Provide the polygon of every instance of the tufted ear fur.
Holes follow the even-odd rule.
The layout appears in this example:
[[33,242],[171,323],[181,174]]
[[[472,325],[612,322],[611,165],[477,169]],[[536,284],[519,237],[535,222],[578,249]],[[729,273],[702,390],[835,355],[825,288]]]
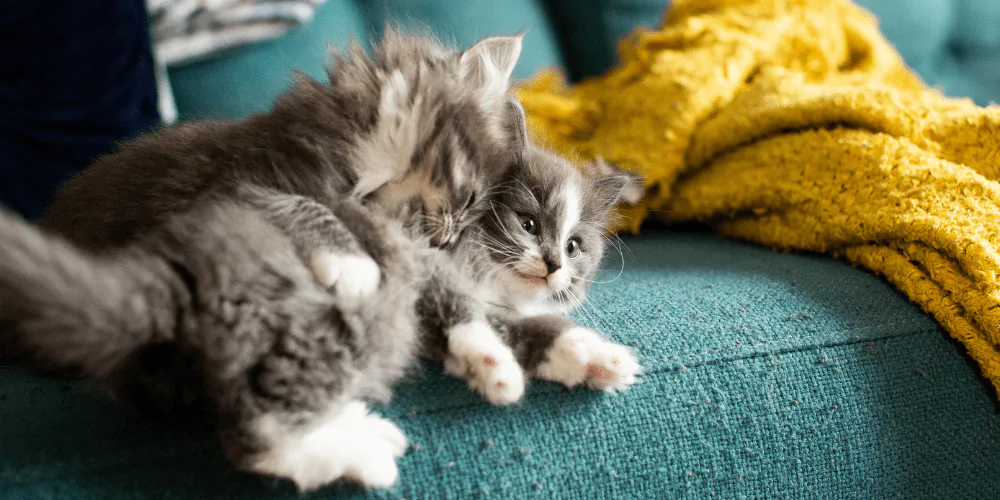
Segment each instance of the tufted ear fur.
[[525,111],[515,96],[510,96],[507,102],[508,103],[510,124],[509,124],[511,136],[518,148],[526,148],[530,140],[528,134]]
[[523,35],[504,37],[492,37],[484,39],[461,54],[459,67],[460,78],[481,93],[485,101],[497,101],[505,96],[510,83],[510,78],[522,49]]
[[606,204],[608,209],[621,202],[634,205],[640,201],[644,193],[644,188],[642,178],[613,164],[608,163],[598,157],[593,163],[589,172],[585,172],[594,180],[595,189],[602,201]]

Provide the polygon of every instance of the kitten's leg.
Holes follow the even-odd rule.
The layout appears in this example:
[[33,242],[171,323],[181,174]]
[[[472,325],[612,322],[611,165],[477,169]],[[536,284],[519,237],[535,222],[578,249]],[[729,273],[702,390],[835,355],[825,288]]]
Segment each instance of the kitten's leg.
[[525,376],[510,347],[501,340],[485,318],[484,305],[471,294],[464,291],[462,279],[445,267],[432,268],[433,275],[427,282],[417,306],[424,348],[424,355],[432,359],[441,360],[447,373],[466,380],[470,388],[479,393],[493,405],[508,405],[521,399],[525,389]]
[[368,297],[376,292],[381,281],[381,270],[375,260],[365,252],[355,236],[328,206],[307,197],[287,194],[272,190],[254,187],[241,189],[240,196],[261,212],[271,222],[288,234],[304,262],[308,264],[320,284],[328,288],[332,287],[341,303],[351,303],[362,297]]
[[521,399],[525,389],[525,376],[510,348],[499,339],[497,335],[486,321],[470,321],[455,325],[445,331],[448,341],[448,354],[444,359],[444,368],[447,373],[465,379],[470,388],[484,396],[493,405],[509,405]]
[[[205,366],[205,388],[214,405],[224,451],[236,466],[254,473],[287,478],[304,490],[313,489],[342,478],[370,487],[389,487],[396,481],[398,473],[395,461],[406,451],[406,438],[394,424],[371,413],[356,395],[363,384],[364,367],[353,353],[360,348],[353,341],[360,333],[346,318],[322,313],[316,320],[293,321],[272,331],[257,331],[262,338],[245,340],[230,350],[214,348],[221,344],[199,330],[198,341],[207,345],[202,350]],[[214,335],[226,335],[230,329],[224,328]],[[264,350],[257,358],[250,354],[258,349]]]
[[404,454],[407,446],[406,437],[393,423],[369,412],[364,403],[355,400],[332,405],[323,411],[314,414],[275,412],[268,412],[236,423],[234,427],[222,431],[223,444],[230,458],[242,469],[258,474],[292,480],[301,491],[308,491],[341,479],[352,481],[369,488],[389,488],[396,482],[398,475],[396,460]]
[[635,378],[641,371],[641,367],[630,348],[606,340],[596,332],[576,325],[572,320],[561,316],[547,315],[520,317],[512,313],[493,310],[490,314],[490,321],[513,349],[518,360],[527,371],[537,378],[563,384],[571,388],[585,383],[590,389],[610,391],[623,390],[635,382]]

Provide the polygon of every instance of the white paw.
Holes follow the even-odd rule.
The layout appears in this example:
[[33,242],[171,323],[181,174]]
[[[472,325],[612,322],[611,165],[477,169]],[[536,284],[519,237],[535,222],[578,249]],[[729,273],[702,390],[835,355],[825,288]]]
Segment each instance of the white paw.
[[629,347],[610,342],[591,330],[577,327],[569,330],[557,337],[547,352],[547,360],[539,365],[536,371],[536,376],[541,379],[561,383],[571,388],[584,383],[592,389],[612,392],[625,389],[636,381],[636,376],[641,373],[641,366]]
[[365,430],[368,434],[365,443],[361,443],[343,476],[369,488],[388,488],[395,484],[398,477],[398,470],[395,461],[405,453],[407,446],[407,439],[400,429],[390,422],[378,416],[368,414],[365,418]]
[[377,292],[381,278],[381,271],[376,262],[367,255],[345,254],[335,253],[325,249],[319,249],[312,254],[310,265],[317,280],[323,287],[332,288],[339,301],[351,304],[362,298],[371,296]]
[[546,353],[547,359],[536,368],[536,376],[541,379],[561,383],[572,388],[585,382],[587,378],[587,364],[590,359],[590,354],[585,337],[591,332],[581,328],[574,328],[563,333],[556,338]]
[[525,377],[510,348],[500,340],[488,324],[480,322],[472,322],[455,326],[447,332],[449,341],[449,356],[445,359],[444,366],[447,373],[466,379],[470,388],[484,396],[493,405],[509,405],[521,399],[525,390]]
[[258,456],[251,468],[256,473],[285,478],[294,482],[301,491],[309,491],[342,478],[351,480],[367,488],[387,488],[392,486],[398,478],[398,470],[395,462],[405,451],[407,444],[404,434],[392,423],[368,412],[363,403],[352,400],[338,412],[322,417],[307,429],[290,431],[268,417],[262,418],[258,425],[258,432],[268,445],[268,450]]
[[366,423],[372,431],[384,442],[388,445],[393,457],[398,458],[404,455],[408,445],[408,441],[404,433],[392,422],[374,414],[368,414],[366,417]]
[[587,370],[587,386],[592,389],[613,392],[623,390],[635,383],[637,375],[641,373],[641,366],[629,347],[604,341],[598,348],[591,348],[591,357]]

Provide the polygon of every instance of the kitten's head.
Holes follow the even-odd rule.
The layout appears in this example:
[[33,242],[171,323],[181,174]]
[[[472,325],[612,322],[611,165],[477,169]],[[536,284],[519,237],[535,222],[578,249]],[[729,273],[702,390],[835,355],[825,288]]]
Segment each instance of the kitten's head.
[[487,191],[505,174],[514,152],[523,148],[527,141],[523,110],[509,92],[510,79],[521,50],[522,36],[486,38],[465,51],[451,51],[432,39],[388,30],[371,57],[355,53],[339,61],[331,71],[331,86],[352,105],[344,105],[345,110],[368,109],[356,118],[371,124],[358,142],[353,161],[362,168],[376,171],[367,182],[361,179],[355,193],[377,202],[387,209],[414,208],[422,223],[423,230],[435,246],[452,244],[464,228],[484,212]]
[[[479,144],[462,144],[464,132],[458,132],[461,127],[475,126],[471,123],[452,125],[456,128],[440,135],[439,143],[430,145],[425,151],[429,156],[402,181],[388,183],[384,191],[402,188],[422,187],[418,195],[410,197],[410,210],[419,214],[423,234],[428,236],[433,246],[443,248],[454,244],[464,230],[487,214],[490,208],[490,197],[511,167],[512,161],[529,143],[523,107],[511,96],[506,102],[505,126],[510,128],[502,138],[483,139]],[[464,151],[477,151],[474,158]],[[414,178],[429,177],[413,183]]]
[[490,199],[490,211],[477,225],[469,239],[490,257],[489,277],[496,280],[514,301],[551,301],[559,303],[567,310],[579,305],[601,262],[608,240],[605,234],[613,207],[621,200],[634,201],[635,194],[641,192],[641,182],[634,176],[599,160],[578,169],[566,159],[529,144],[512,166],[501,185]]

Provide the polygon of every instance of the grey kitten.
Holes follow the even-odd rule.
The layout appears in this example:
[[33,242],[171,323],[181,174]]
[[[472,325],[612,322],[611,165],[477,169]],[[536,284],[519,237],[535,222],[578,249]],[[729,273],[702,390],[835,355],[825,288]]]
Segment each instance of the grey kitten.
[[489,37],[462,53],[448,50],[434,40],[388,30],[370,57],[355,43],[335,58],[328,71],[328,86],[300,74],[294,88],[278,99],[272,111],[242,121],[189,123],[165,129],[123,145],[119,152],[102,158],[57,193],[42,224],[84,248],[101,251],[123,246],[204,200],[235,200],[257,208],[267,219],[288,234],[303,260],[309,264],[319,280],[345,299],[373,293],[379,283],[378,266],[361,251],[354,235],[337,223],[328,206],[346,198],[377,204],[390,213],[401,213],[401,207],[417,204],[418,210],[408,212],[422,221],[434,245],[454,243],[463,228],[485,210],[484,195],[510,164],[511,151],[523,137],[523,112],[509,101],[509,79],[521,49],[521,37]]
[[183,391],[192,404],[214,416],[224,450],[233,464],[247,471],[290,479],[306,490],[346,477],[367,486],[389,487],[398,476],[395,460],[405,452],[406,437],[391,423],[368,412],[365,401],[389,399],[391,385],[404,373],[417,348],[415,301],[423,281],[420,260],[429,255],[427,242],[418,243],[395,222],[350,202],[333,205],[332,210],[382,268],[384,283],[376,299],[348,308],[317,283],[285,232],[243,205],[229,202],[195,204],[188,213],[171,216],[137,241],[111,253],[92,254],[0,212],[0,344],[47,367],[74,367],[107,386],[115,396],[132,401],[156,396],[134,373],[158,348],[178,351],[185,364],[171,367],[169,388]]
[[579,306],[598,269],[609,240],[605,235],[612,209],[621,199],[634,203],[641,194],[641,184],[636,177],[600,161],[576,167],[563,158],[527,143],[489,199],[491,211],[465,232],[455,247],[448,249],[453,256],[448,269],[437,269],[428,294],[423,294],[417,304],[420,321],[433,323],[422,330],[427,354],[444,361],[447,372],[466,379],[471,387],[495,404],[511,404],[523,396],[526,373],[572,387],[584,383],[595,389],[619,390],[633,383],[641,368],[629,349],[606,341],[597,333],[580,327],[561,315]]

